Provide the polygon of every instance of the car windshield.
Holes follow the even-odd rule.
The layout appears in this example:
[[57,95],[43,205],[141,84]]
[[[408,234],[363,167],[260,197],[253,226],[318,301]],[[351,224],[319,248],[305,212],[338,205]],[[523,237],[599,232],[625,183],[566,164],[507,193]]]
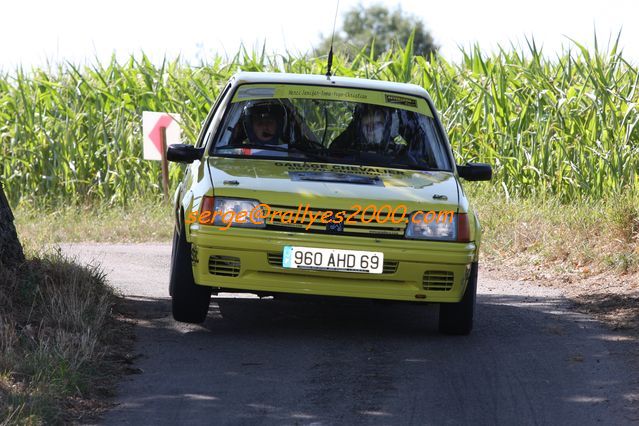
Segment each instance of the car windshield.
[[451,170],[450,160],[443,142],[439,137],[431,111],[424,99],[407,95],[359,89],[286,85],[244,85],[238,89],[225,114],[211,153],[217,156],[272,158],[335,163],[433,170]]

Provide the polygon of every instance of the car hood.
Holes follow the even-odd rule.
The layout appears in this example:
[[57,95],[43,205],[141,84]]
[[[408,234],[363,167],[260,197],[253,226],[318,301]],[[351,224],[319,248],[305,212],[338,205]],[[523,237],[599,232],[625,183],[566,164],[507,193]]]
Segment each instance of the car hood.
[[396,205],[405,204],[409,210],[426,209],[456,209],[458,204],[458,187],[453,173],[437,171],[418,171],[372,166],[361,166],[281,160],[265,160],[238,158],[210,157],[208,161],[215,196],[234,197],[256,199],[263,203],[275,205],[308,205],[318,208],[333,208],[350,209],[355,202],[363,206],[374,204],[378,207],[384,204]]

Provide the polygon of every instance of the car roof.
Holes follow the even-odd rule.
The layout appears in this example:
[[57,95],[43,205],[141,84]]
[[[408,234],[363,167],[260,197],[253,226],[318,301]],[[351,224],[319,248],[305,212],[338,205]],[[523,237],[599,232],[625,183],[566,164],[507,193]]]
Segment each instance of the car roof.
[[357,78],[334,76],[328,78],[324,75],[283,73],[257,72],[239,72],[234,75],[235,84],[258,83],[292,84],[326,86],[335,87],[344,87],[383,91],[401,93],[424,97],[430,101],[431,99],[427,91],[423,88],[415,84],[394,82]]

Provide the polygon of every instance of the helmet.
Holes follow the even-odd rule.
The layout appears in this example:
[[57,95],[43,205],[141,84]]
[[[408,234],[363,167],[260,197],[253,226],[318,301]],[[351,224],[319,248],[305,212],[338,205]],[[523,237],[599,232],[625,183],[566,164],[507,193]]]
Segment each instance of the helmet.
[[363,145],[376,150],[380,149],[385,149],[391,138],[391,128],[393,120],[393,113],[387,108],[370,104],[359,104],[354,111],[354,119],[356,119],[358,135]]
[[[276,100],[264,100],[260,101],[249,101],[244,107],[242,115],[244,129],[250,142],[254,143],[275,144],[279,143],[285,127],[286,121],[286,109],[280,101]],[[256,134],[254,127],[256,123],[263,123],[265,122],[272,122],[275,124],[272,129],[259,130],[262,134]]]

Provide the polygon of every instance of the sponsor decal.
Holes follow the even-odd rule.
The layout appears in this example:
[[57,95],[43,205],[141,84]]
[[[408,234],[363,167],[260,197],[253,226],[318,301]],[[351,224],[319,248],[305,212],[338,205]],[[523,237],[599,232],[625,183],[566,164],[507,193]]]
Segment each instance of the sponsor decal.
[[400,170],[382,168],[365,166],[357,166],[333,164],[311,163],[283,162],[275,162],[275,166],[285,167],[290,171],[315,172],[351,173],[350,174],[379,176],[380,175],[391,175],[404,176],[412,173],[405,172]]
[[414,99],[409,98],[396,95],[386,94],[385,95],[385,99],[387,103],[391,104],[407,106],[415,108],[417,108],[417,101]]

